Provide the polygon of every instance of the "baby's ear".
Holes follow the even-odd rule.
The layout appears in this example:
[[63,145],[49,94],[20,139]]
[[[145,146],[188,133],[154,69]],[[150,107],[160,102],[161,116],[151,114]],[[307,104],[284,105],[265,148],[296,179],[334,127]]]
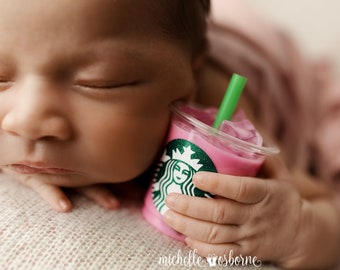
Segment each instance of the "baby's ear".
[[192,66],[195,76],[197,75],[195,74],[199,74],[202,69],[203,66],[206,58],[206,55],[204,54],[200,54],[196,55],[193,59]]
[[207,52],[208,52],[206,47],[205,47],[201,49],[196,53],[194,55],[192,61],[192,68],[195,78],[196,82],[198,80],[201,72],[207,59]]
[[190,97],[190,99],[195,99],[193,100],[198,101],[197,99],[200,94],[198,93],[201,92],[203,78],[205,77],[204,74],[205,73],[206,57],[205,53],[201,52],[203,53],[198,53],[193,56],[191,65],[193,78],[195,84],[195,88]]

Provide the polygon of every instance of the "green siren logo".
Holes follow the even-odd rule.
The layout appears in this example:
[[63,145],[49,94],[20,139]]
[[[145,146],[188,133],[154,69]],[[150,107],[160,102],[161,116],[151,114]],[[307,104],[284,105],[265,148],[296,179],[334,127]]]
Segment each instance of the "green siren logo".
[[206,171],[217,172],[214,164],[207,154],[200,148],[196,145],[184,139],[175,139],[167,144],[156,171],[153,181],[153,200],[156,208],[162,215],[169,209],[165,204],[165,197],[169,194],[174,192],[194,196],[211,198],[212,194],[203,191],[195,187],[192,182],[192,178],[195,173],[199,171]]

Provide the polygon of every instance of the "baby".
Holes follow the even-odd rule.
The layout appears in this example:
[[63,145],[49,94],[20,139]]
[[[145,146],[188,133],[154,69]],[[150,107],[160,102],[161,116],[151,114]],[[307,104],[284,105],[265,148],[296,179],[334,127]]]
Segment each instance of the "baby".
[[[161,4],[154,0],[149,3],[124,1],[105,1],[100,4],[93,1],[74,2],[64,1],[42,4],[38,2],[14,5],[7,1],[1,1],[0,27],[7,37],[1,41],[0,54],[1,125],[0,160],[2,170],[36,191],[57,211],[67,211],[72,206],[59,187],[87,186],[83,191],[105,207],[112,208],[117,207],[117,201],[99,186],[91,186],[100,183],[115,183],[131,180],[146,170],[153,162],[166,134],[170,115],[169,104],[177,100],[186,100],[193,96],[196,87],[195,72],[199,50],[196,35],[181,27],[181,20],[175,12],[183,4],[167,2]],[[203,26],[203,15],[191,23]],[[187,32],[194,37],[184,38]],[[190,12],[190,6],[181,12]],[[171,9],[173,14],[165,16]]]
[[[0,167],[3,173],[33,189],[57,211],[64,212],[71,210],[71,203],[63,191],[62,187],[74,187],[105,208],[116,209],[120,201],[102,184],[115,184],[137,179],[152,166],[159,154],[168,128],[170,116],[169,105],[178,100],[189,101],[198,96],[204,101],[206,96],[218,96],[221,90],[212,84],[208,91],[199,85],[207,47],[205,36],[205,15],[209,9],[209,1],[185,0],[129,1],[125,0],[81,1],[19,1],[0,0],[0,32],[3,33],[0,44]],[[297,180],[278,158],[271,158],[265,165],[262,173],[267,179],[231,176],[212,173],[195,174],[194,184],[201,189],[219,195],[218,199],[208,200],[170,193],[166,201],[169,210],[163,218],[173,228],[187,236],[186,241],[189,246],[197,250],[201,255],[224,254],[231,249],[236,253],[254,255],[263,260],[272,261],[286,268],[323,268],[335,262],[339,248],[339,214],[328,198],[312,185],[303,173]],[[304,198],[295,181],[304,183],[305,190],[313,190],[311,199]],[[321,229],[328,233],[321,236]]]

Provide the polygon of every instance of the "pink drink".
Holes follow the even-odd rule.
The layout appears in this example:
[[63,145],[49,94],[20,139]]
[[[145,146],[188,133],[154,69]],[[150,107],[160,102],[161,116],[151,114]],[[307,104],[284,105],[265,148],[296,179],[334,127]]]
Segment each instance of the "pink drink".
[[172,229],[162,221],[162,216],[168,209],[164,202],[166,196],[173,192],[196,196],[211,198],[214,196],[193,186],[192,179],[193,174],[199,171],[208,171],[241,176],[254,176],[257,172],[265,159],[266,155],[272,155],[278,152],[278,148],[262,146],[262,139],[248,120],[242,115],[238,114],[233,117],[237,121],[233,122],[226,121],[221,126],[219,131],[211,127],[215,117],[217,110],[213,109],[204,109],[191,105],[177,104],[172,107],[173,116],[164,153],[161,158],[152,183],[147,193],[143,209],[143,213],[146,220],[163,233],[178,240],[183,240],[184,236]]

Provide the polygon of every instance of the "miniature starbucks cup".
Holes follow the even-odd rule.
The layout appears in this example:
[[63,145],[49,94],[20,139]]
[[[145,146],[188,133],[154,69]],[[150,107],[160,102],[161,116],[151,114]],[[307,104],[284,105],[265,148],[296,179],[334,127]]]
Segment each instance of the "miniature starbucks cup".
[[[142,211],[145,218],[150,224],[163,233],[175,239],[183,241],[185,237],[173,229],[163,222],[162,215],[169,209],[165,204],[166,196],[174,192],[194,196],[210,198],[215,197],[211,194],[195,187],[192,181],[192,177],[196,172],[203,171],[215,172],[239,176],[255,176],[267,156],[276,154],[280,151],[275,146],[263,144],[261,137],[253,127],[249,121],[242,115],[236,115],[236,122],[230,121],[220,130],[211,127],[218,109],[210,108],[204,108],[191,104],[175,103],[171,108],[173,114],[168,136],[163,153],[158,164],[151,184],[146,195]],[[244,126],[251,125],[250,129],[243,129],[242,125]]]

